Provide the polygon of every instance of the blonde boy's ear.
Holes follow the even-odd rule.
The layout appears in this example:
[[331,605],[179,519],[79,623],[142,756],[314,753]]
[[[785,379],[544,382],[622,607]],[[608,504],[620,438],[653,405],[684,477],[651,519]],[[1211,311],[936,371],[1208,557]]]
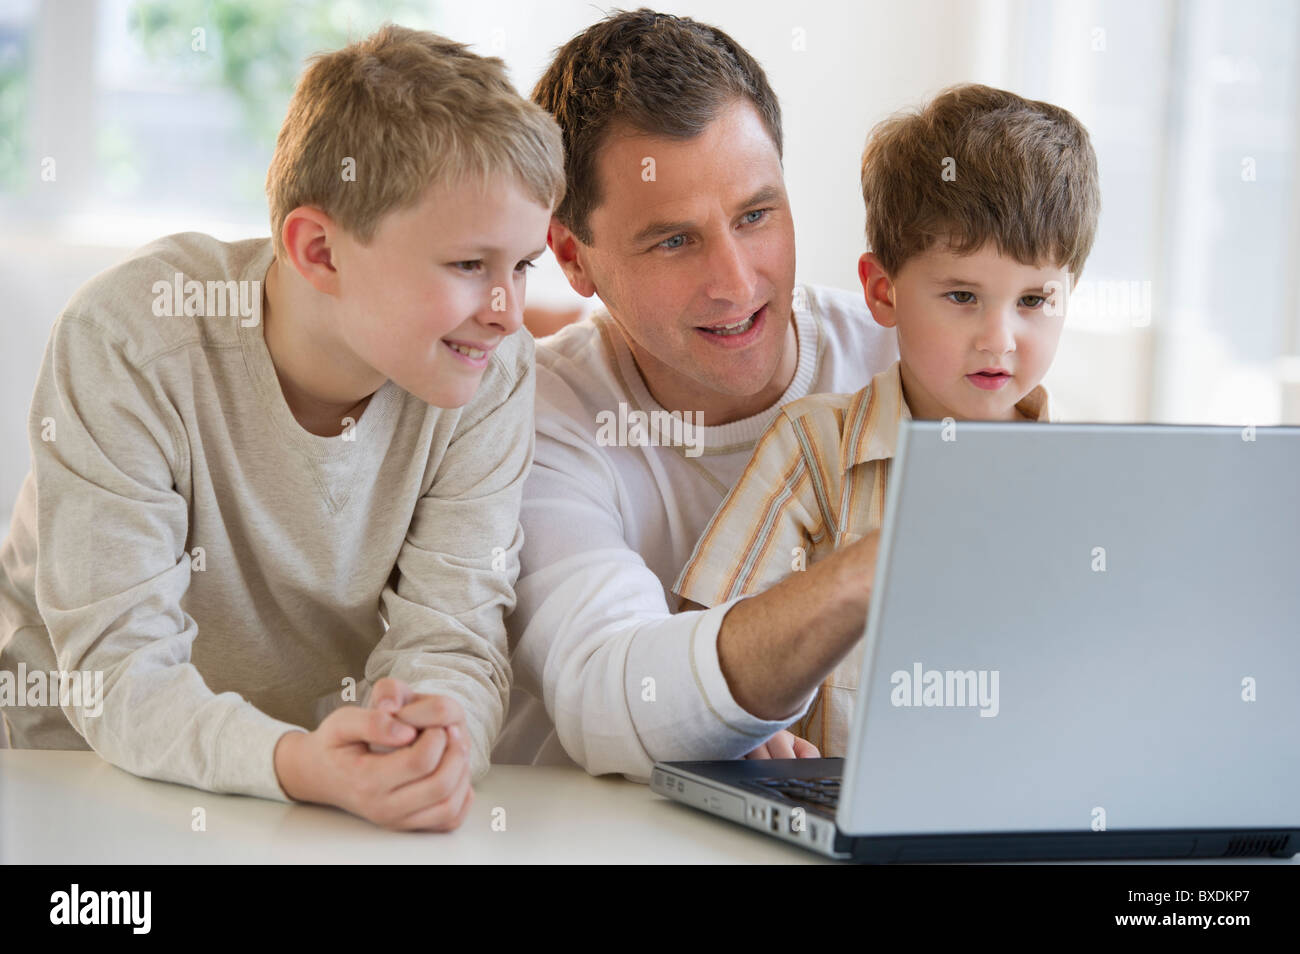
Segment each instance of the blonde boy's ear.
[[333,241],[339,230],[330,217],[322,210],[309,206],[299,206],[287,214],[282,226],[281,237],[289,262],[293,269],[318,291],[324,294],[337,294],[340,287]]
[[597,291],[584,262],[584,247],[580,240],[553,215],[548,231],[547,243],[573,289],[584,297],[591,297]]
[[883,327],[890,328],[895,327],[897,322],[894,284],[875,254],[866,251],[859,259],[858,272],[866,303],[875,321]]

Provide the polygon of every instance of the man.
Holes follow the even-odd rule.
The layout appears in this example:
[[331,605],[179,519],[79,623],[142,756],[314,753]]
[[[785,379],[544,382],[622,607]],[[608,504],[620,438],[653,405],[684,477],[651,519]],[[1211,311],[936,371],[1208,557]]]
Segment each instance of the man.
[[819,684],[862,634],[874,571],[876,534],[846,548],[756,597],[674,615],[669,590],[695,543],[781,405],[812,392],[857,390],[898,357],[894,336],[874,323],[857,295],[794,285],[793,224],[781,168],[780,107],[759,65],[727,35],[713,27],[643,9],[606,18],[563,46],[533,94],[556,118],[565,136],[567,190],[547,240],[576,292],[598,296],[608,309],[549,338],[538,348],[537,449],[523,504],[524,545],[515,611],[508,623],[515,683],[509,720],[494,752],[495,762],[577,762],[593,774],[616,772],[644,780],[654,759],[812,755],[812,747],[777,734],[803,713]]

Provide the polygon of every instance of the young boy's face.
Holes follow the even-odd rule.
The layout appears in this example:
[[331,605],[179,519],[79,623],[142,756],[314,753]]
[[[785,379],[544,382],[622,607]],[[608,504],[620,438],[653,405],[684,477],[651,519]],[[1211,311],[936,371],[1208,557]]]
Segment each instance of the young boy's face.
[[[1004,255],[991,242],[970,255],[956,255],[943,243],[909,259],[891,280],[870,252],[862,257],[859,270],[868,304],[878,324],[897,329],[903,386],[910,413],[917,419],[1018,420],[1015,406],[1040,383],[1054,357],[1064,323],[1064,298],[1070,286],[1064,266],[1030,267]],[[1002,374],[982,373],[1000,369]]]
[[389,213],[382,219],[371,241],[364,244],[345,232],[338,241],[336,263],[340,273],[340,336],[358,359],[411,394],[434,406],[456,408],[470,401],[497,345],[521,327],[527,269],[544,250],[551,209],[534,201],[512,177],[432,185],[415,205]]

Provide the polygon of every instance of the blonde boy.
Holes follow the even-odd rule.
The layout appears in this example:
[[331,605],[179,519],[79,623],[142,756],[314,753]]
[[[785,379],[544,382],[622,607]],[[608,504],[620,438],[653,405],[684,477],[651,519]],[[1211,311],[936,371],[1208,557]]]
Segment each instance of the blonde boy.
[[[862,184],[869,251],[860,257],[859,276],[874,321],[897,332],[900,360],[855,395],[811,395],[786,405],[757,447],[751,462],[702,535],[674,587],[687,600],[706,607],[763,590],[792,572],[880,529],[889,470],[900,422],[910,418],[1003,421],[1050,421],[1049,394],[1040,382],[1054,357],[1063,325],[1063,296],[1080,272],[1093,242],[1099,206],[1096,160],[1085,128],[1065,110],[981,85],[949,88],[918,113],[896,116],[873,129],[862,158]],[[861,658],[861,640],[829,673],[807,715],[791,729],[814,743],[827,756],[844,756]]]
[[0,708],[15,747],[90,748],[127,771],[216,791],[333,804],[390,828],[447,830],[463,821],[503,717],[510,679],[503,617],[514,606],[521,487],[533,449],[533,343],[520,329],[526,270],[543,250],[550,216],[563,191],[561,139],[552,118],[513,90],[500,63],[432,34],[388,26],[367,39],[316,59],[302,76],[280,133],[267,181],[274,238],[227,243],[193,232],[163,238],[81,288],[55,323],[30,416],[33,465],[0,556],[0,667],[7,670],[102,672],[103,700],[33,698]]

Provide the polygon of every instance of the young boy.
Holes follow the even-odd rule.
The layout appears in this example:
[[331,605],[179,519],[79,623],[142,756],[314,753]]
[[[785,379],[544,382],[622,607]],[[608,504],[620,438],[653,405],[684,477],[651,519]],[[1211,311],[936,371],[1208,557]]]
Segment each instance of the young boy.
[[[786,405],[757,447],[747,469],[706,528],[674,588],[686,600],[706,607],[760,591],[837,548],[880,531],[889,469],[901,420],[910,419],[1050,421],[1049,395],[1040,382],[1054,357],[1063,325],[1064,296],[1079,274],[1093,243],[1100,201],[1095,157],[1085,128],[1066,110],[979,85],[949,88],[918,113],[891,118],[872,131],[862,159],[862,184],[869,251],[860,257],[859,274],[867,304],[877,324],[896,329],[900,360],[854,395],[811,395]],[[844,756],[862,652],[861,641],[833,668],[804,719],[791,728],[829,756]]]
[[510,677],[503,617],[514,606],[521,487],[533,450],[533,342],[521,326],[526,271],[544,249],[550,214],[563,193],[561,138],[551,117],[511,88],[502,64],[435,35],[388,26],[367,39],[313,61],[288,107],[267,179],[273,238],[227,244],[193,232],[163,238],[81,288],[54,325],[31,408],[33,470],[22,490],[0,560],[0,706],[14,747],[89,748],[129,772],[215,791],[333,804],[390,828],[448,830],[463,821],[502,719]]

